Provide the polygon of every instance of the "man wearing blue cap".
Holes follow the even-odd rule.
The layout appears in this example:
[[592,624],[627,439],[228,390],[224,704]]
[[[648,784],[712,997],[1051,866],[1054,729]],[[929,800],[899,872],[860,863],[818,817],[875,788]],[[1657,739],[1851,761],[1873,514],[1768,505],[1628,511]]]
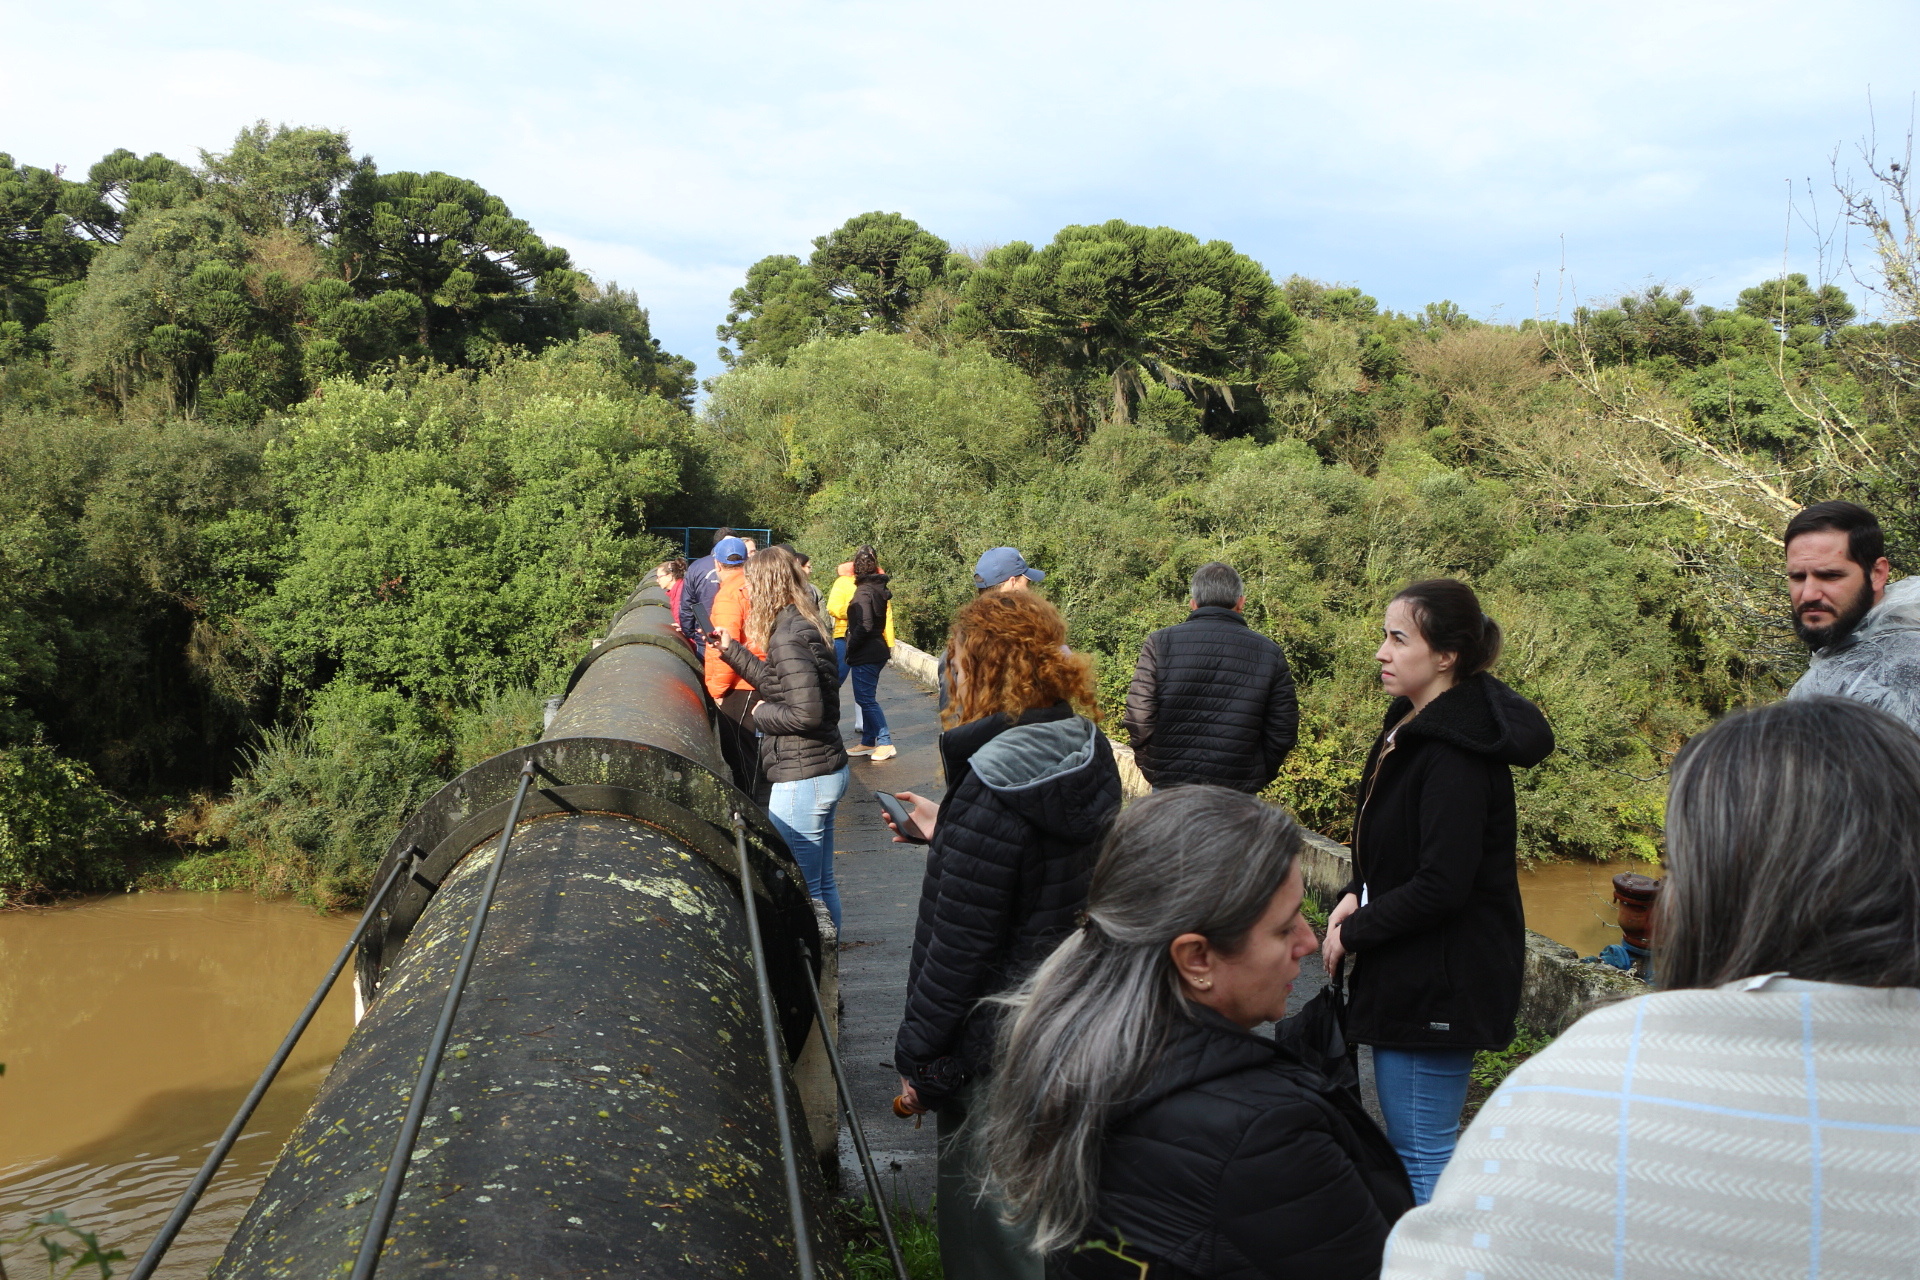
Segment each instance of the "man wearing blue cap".
[[[686,571],[680,607],[679,622],[682,633],[692,644],[696,653],[704,659],[707,635],[711,628],[710,609],[720,584],[719,567],[713,554],[694,560]],[[734,529],[721,527],[713,531],[712,545],[717,548],[722,541],[734,538]]]
[[1044,571],[1030,567],[1019,550],[1009,546],[995,547],[983,554],[976,563],[973,576],[976,589],[982,592],[992,590],[1011,591],[1026,590],[1034,583],[1042,582],[1046,575]]
[[[986,551],[976,562],[973,578],[977,594],[993,591],[1015,592],[1029,590],[1033,584],[1043,581],[1046,576],[1044,571],[1030,567],[1021,552],[1009,545]],[[944,649],[937,662],[937,677],[940,710],[945,710],[948,697],[946,675],[948,653]]]

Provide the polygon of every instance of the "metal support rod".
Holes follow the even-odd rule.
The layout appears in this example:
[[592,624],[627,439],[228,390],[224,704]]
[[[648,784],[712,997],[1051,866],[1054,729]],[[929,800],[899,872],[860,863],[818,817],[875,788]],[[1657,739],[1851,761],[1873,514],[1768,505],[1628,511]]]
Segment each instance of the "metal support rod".
[[371,896],[356,928],[343,947],[198,1172],[177,1203],[173,1211],[130,1274],[130,1280],[150,1280],[244,1129],[245,1125],[297,1045],[364,936],[380,906],[402,872],[414,865],[411,856],[399,859],[380,887]]
[[522,766],[518,788],[508,814],[436,1026],[414,1086],[407,1111],[392,1150],[385,1173],[351,1276],[352,1280],[368,1280],[376,1270],[428,1104],[496,890],[504,860],[526,796],[534,777],[534,762],[530,757]]
[[732,816],[739,867],[740,880],[770,1076],[773,1103],[782,1156],[799,1274],[803,1280],[812,1280],[816,1276],[785,1089],[784,1072],[780,1061],[783,1053],[778,1032],[765,955],[763,951],[751,871],[746,850],[745,821],[737,811]]
[[[866,1140],[849,1081],[844,1071],[817,988],[808,982],[808,990],[852,1139],[888,1250],[898,1280],[910,1280],[892,1223],[875,1164]],[[795,939],[803,965],[810,960],[803,940]]]

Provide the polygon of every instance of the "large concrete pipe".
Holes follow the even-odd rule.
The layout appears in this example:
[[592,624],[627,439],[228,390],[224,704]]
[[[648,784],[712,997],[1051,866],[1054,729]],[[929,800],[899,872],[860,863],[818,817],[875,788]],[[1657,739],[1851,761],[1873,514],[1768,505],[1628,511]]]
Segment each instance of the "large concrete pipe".
[[[534,760],[536,781],[503,864],[499,888],[380,1266],[382,1276],[793,1276],[794,1255],[731,830],[732,814],[743,813],[770,972],[789,1055],[808,1039],[813,966],[801,963],[796,938],[818,963],[823,938],[796,868],[764,814],[728,780],[693,657],[673,634],[658,590],[639,591],[583,668],[543,741],[490,760],[447,785],[396,837],[380,875],[402,858],[416,865],[384,904],[385,919],[363,948],[358,976],[367,1011],[214,1272],[224,1278],[344,1276],[350,1267],[524,761]],[[816,1163],[801,1161],[809,1217],[820,1239],[828,1193]],[[838,1274],[836,1248],[816,1249],[825,1274]]]

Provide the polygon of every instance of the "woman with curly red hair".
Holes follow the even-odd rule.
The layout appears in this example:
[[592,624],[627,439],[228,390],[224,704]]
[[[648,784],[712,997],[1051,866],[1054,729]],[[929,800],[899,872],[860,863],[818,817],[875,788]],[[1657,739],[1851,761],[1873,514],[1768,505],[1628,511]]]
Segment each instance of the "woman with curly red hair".
[[1095,684],[1089,660],[1066,649],[1065,624],[1055,607],[1028,591],[977,596],[956,614],[945,677],[947,698],[940,747],[948,790],[939,804],[909,792],[898,796],[913,808],[913,827],[900,837],[930,841],[908,981],[906,1008],[894,1054],[906,1106],[936,1112],[939,1132],[937,1214],[947,1280],[1040,1280],[1043,1261],[1028,1247],[1026,1230],[1003,1224],[1000,1204],[979,1194],[983,1164],[969,1116],[991,1065],[1000,1007],[986,1001],[1018,985],[1076,923],[1099,842],[1121,805],[1121,789],[1111,746],[1096,724]]

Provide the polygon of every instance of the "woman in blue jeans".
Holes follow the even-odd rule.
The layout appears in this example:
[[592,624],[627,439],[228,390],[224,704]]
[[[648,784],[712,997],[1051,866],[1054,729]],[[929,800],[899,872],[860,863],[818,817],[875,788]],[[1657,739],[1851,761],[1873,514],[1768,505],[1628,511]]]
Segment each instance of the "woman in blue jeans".
[[891,741],[887,720],[877,697],[878,675],[892,654],[885,638],[890,596],[889,577],[879,571],[874,549],[863,545],[856,553],[852,563],[855,588],[847,606],[847,621],[843,665],[851,674],[858,711],[859,745],[848,749],[851,755],[868,755],[876,762],[888,760],[898,754]]
[[1553,733],[1539,709],[1486,672],[1501,652],[1501,633],[1468,585],[1448,578],[1411,583],[1388,606],[1378,660],[1384,690],[1394,696],[1362,775],[1353,841],[1354,876],[1330,917],[1324,957],[1329,971],[1350,956],[1348,1039],[1372,1046],[1377,1092],[1389,1136],[1406,1165],[1418,1203],[1425,1203],[1453,1151],[1475,1051],[1505,1048],[1513,1036],[1524,965],[1524,921],[1516,869],[1517,824],[1511,768],[1535,766],[1553,750]]
[[837,930],[841,922],[841,907],[833,870],[834,811],[848,786],[849,764],[839,733],[838,667],[830,641],[831,627],[798,559],[781,547],[771,547],[748,560],[745,572],[745,645],[722,629],[710,637],[724,661],[756,690],[761,700],[752,707],[752,724],[760,736],[760,762],[771,787],[768,811],[804,874],[812,896],[827,906]]

